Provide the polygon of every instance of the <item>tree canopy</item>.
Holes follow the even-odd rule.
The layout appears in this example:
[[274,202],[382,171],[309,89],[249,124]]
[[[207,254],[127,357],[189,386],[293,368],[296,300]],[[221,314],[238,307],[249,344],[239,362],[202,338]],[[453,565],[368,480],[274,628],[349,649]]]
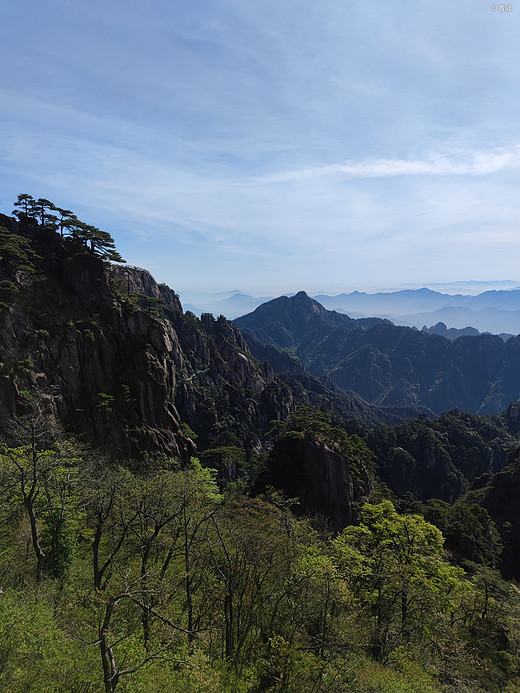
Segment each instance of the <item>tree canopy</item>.
[[115,243],[110,233],[80,220],[69,210],[58,207],[52,202],[44,198],[34,199],[30,194],[22,193],[14,204],[13,214],[23,226],[41,230],[45,229],[59,232],[60,236],[71,240],[86,248],[106,261],[121,263],[125,262],[115,247]]

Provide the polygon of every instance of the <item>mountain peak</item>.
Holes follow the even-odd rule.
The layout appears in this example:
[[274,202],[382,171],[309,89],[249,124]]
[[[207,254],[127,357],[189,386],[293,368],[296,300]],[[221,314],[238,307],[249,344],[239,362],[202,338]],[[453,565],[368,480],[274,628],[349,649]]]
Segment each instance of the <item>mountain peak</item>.
[[332,329],[340,328],[349,330],[356,326],[363,329],[362,325],[347,315],[328,310],[320,303],[311,297],[304,291],[300,291],[291,297],[282,296],[259,306],[251,313],[235,320],[240,329],[246,329],[250,331],[259,339],[286,349],[295,348],[315,330]]

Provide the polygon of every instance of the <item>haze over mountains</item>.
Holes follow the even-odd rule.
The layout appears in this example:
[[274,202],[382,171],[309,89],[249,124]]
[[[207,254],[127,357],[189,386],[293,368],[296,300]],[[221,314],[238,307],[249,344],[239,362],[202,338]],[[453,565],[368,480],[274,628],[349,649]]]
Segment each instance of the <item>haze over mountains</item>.
[[[515,335],[520,332],[520,287],[514,286],[510,288],[488,289],[477,294],[447,293],[426,288],[370,293],[357,291],[332,295],[321,293],[311,295],[327,309],[345,313],[354,318],[369,317],[379,317],[388,319],[398,325],[416,326],[420,330],[423,326],[431,327],[443,322],[447,328],[463,329],[471,326],[480,332],[490,332],[494,334]],[[204,312],[223,315],[232,320],[250,312],[263,303],[272,300],[273,296],[256,297],[237,290],[215,294],[204,294],[190,295],[189,300],[184,302],[185,308],[199,315]],[[468,286],[461,282],[459,287],[463,290],[471,290],[472,286],[486,286],[470,282]],[[514,283],[506,282],[507,286]]]
[[190,292],[187,300],[182,299],[184,294],[180,293],[184,308],[199,316],[203,313],[208,312],[216,315],[221,314],[231,319],[235,318],[250,312],[263,303],[273,299],[275,296],[269,296],[255,297],[237,289],[232,291],[215,293],[196,293]]
[[520,218],[519,8],[508,5],[326,1],[75,2],[30,0],[3,5],[0,246],[0,693],[497,693],[520,693]]
[[[438,414],[456,407],[468,412],[483,414],[497,413],[504,410],[510,402],[517,399],[520,388],[520,337],[512,337],[505,341],[494,335],[464,336],[452,341],[436,334],[429,334],[379,318],[354,319],[342,313],[327,310],[303,291],[290,298],[281,297],[260,306],[253,312],[234,321],[245,335],[252,335],[256,340],[287,351],[301,361],[313,376],[329,378],[346,392],[354,392],[372,405],[389,406],[427,407]],[[254,355],[257,346],[251,342],[250,346]]]
[[452,294],[441,293],[427,288],[415,289],[410,289],[389,293],[370,294],[363,292],[355,292],[334,296],[318,295],[313,297],[327,308],[346,312],[354,317],[371,315],[385,317],[395,323],[413,326],[420,328],[424,325],[430,326],[443,321],[448,327],[461,328],[471,326],[482,332],[486,331],[498,334],[504,332],[516,334],[520,331],[520,289],[502,290],[489,290],[476,295]]

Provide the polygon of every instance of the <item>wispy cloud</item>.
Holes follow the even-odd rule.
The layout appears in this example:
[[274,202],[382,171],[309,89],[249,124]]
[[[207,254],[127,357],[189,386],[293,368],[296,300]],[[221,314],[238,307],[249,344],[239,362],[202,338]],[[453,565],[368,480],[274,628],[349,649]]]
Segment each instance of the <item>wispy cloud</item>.
[[5,8],[2,19],[8,29],[0,46],[1,114],[0,171],[4,206],[22,192],[47,197],[110,231],[127,259],[158,272],[160,279],[175,286],[206,281],[208,286],[261,286],[268,292],[283,279],[286,289],[342,283],[397,283],[429,273],[431,279],[513,276],[518,250],[520,131],[516,50],[520,15],[500,16],[467,0],[448,6],[423,0],[406,7],[378,0],[353,4],[338,0],[265,0],[253,4],[235,0],[201,0],[196,3],[93,1],[79,6],[71,0],[22,0]]
[[469,176],[488,175],[506,169],[520,168],[520,144],[507,149],[499,148],[490,151],[458,152],[452,154],[431,154],[425,159],[371,159],[363,161],[349,161],[270,174],[261,180],[272,184],[287,181],[308,180],[316,178],[333,177],[368,178],[379,178],[403,176]]

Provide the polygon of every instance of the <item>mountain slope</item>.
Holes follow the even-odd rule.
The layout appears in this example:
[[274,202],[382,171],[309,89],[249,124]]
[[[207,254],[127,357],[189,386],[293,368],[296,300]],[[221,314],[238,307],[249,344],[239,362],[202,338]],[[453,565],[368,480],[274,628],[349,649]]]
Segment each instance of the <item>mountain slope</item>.
[[387,321],[354,320],[345,315],[328,310],[301,292],[292,298],[282,297],[266,303],[250,314],[235,320],[235,324],[253,334],[258,339],[289,351],[300,359],[314,376],[326,376],[346,391],[355,392],[367,402],[379,406],[425,406],[438,413],[457,407],[465,411],[484,414],[500,412],[520,396],[520,337],[514,337],[505,342],[500,337],[487,334],[448,340],[443,337],[395,325]]
[[[176,457],[186,461],[196,448],[190,436],[196,434],[199,450],[221,446],[239,446],[249,454],[264,447],[271,420],[285,419],[297,402],[332,409],[337,417],[354,416],[368,423],[399,421],[403,416],[385,412],[337,391],[332,383],[320,382],[304,371],[301,365],[273,349],[256,360],[238,329],[222,317],[203,314],[200,320],[190,313],[184,313],[178,296],[165,285],[158,285],[146,270],[110,265],[74,239],[61,236],[55,229],[42,227],[33,219],[16,220],[0,215],[5,251],[0,258],[0,433],[7,430],[8,422],[23,412],[24,392],[38,393],[67,428],[108,449],[111,455],[120,459],[158,455]],[[279,377],[268,362],[270,355],[297,366],[295,372]],[[27,258],[22,263],[23,247]]]
[[237,328],[225,320],[204,316],[202,321],[183,311],[177,295],[166,286],[158,286],[149,273],[133,268],[114,268],[85,247],[29,220],[16,221],[2,215],[0,222],[9,243],[26,247],[32,256],[32,266],[15,264],[3,252],[0,263],[0,425],[5,432],[9,420],[23,412],[23,392],[38,392],[68,429],[82,434],[88,439],[104,446],[118,459],[150,455],[174,456],[186,461],[195,449],[186,424],[198,434],[201,446],[237,444],[251,448],[259,447],[271,419],[285,418],[295,404],[289,387],[275,378],[271,368],[263,369],[252,357]]
[[371,294],[355,291],[348,294],[340,294],[335,296],[319,295],[313,297],[325,307],[357,316],[383,316],[398,324],[420,327],[425,324],[431,325],[444,321],[449,327],[462,329],[470,325],[482,332],[518,334],[520,330],[520,289],[500,290],[488,290],[477,295],[447,294],[423,288],[385,293],[383,292]]

